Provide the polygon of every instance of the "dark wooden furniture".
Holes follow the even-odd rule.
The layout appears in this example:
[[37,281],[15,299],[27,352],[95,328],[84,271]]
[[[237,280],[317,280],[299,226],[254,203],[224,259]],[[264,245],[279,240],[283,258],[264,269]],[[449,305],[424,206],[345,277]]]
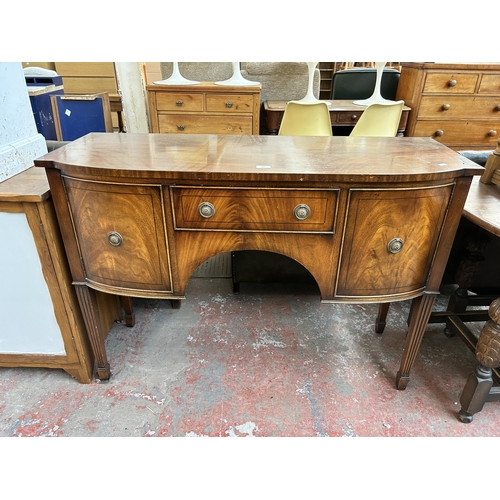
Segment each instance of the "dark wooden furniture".
[[95,291],[131,297],[183,299],[187,283],[198,266],[219,253],[242,250],[259,250],[283,254],[296,260],[308,270],[316,280],[323,302],[378,303],[412,299],[407,335],[396,382],[398,389],[405,389],[438,290],[472,178],[485,170],[430,138],[406,138],[308,137],[182,134],[90,134],[35,161],[36,165],[46,169],[77,293],[97,362],[97,377],[107,380],[111,374],[100,326],[100,312]]
[[[469,376],[460,399],[461,407],[457,417],[464,423],[471,422],[474,414],[482,410],[485,402],[500,400],[500,386],[493,387],[493,379],[500,383],[500,373],[498,369],[500,365],[500,299],[497,294],[500,287],[500,265],[498,249],[500,238],[500,186],[493,183],[495,174],[500,168],[500,141],[495,151],[489,156],[481,179],[474,179],[470,189],[464,209],[463,217],[470,225],[464,256],[459,263],[457,274],[458,289],[451,298],[446,312],[432,315],[431,320],[437,319],[444,314],[447,320],[447,327],[449,334],[458,334],[475,354],[479,364]],[[482,269],[491,276],[485,294],[468,294],[469,289],[474,286],[474,276]],[[471,321],[487,321],[477,339],[465,323]],[[486,306],[490,305],[487,311],[467,308],[471,306]],[[492,252],[487,250],[492,246],[496,247]],[[489,289],[493,283],[494,289]],[[497,295],[491,295],[495,291]]]
[[[0,352],[0,367],[39,367],[63,369],[82,383],[88,383],[93,379],[94,359],[72,281],[54,209],[46,176],[43,170],[32,167],[1,183],[0,184],[0,211],[9,214],[24,214],[31,230],[40,261],[41,269],[45,279],[64,347],[64,353],[57,354],[34,352],[31,348],[17,352]],[[96,297],[100,312],[100,331],[104,338],[113,322],[121,317],[120,307],[117,296],[113,296],[99,292]],[[4,348],[8,336],[19,336],[19,331],[6,331],[3,324],[0,336],[3,340],[0,344]],[[5,284],[0,278],[0,287]],[[28,343],[22,340],[17,344]],[[15,258],[11,265],[16,265]],[[20,316],[19,323],[24,320]]]
[[[330,115],[332,127],[353,127],[359,119],[365,108],[364,106],[355,105],[352,101],[346,100],[330,100],[324,101],[329,103]],[[266,114],[266,125],[268,134],[277,136],[287,101],[264,101],[264,110]],[[398,130],[398,135],[403,135],[405,131],[407,121],[410,107],[404,106]]]

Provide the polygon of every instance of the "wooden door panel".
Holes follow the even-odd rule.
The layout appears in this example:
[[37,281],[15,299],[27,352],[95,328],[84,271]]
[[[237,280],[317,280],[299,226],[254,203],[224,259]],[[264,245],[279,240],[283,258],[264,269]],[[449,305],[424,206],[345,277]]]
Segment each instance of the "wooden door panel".
[[[427,189],[399,190],[351,190],[344,239],[346,243],[341,256],[337,294],[341,296],[367,296],[403,294],[424,288],[452,190],[452,185]],[[389,249],[389,244],[396,245],[394,254]],[[398,252],[398,245],[403,245]]]
[[168,268],[168,252],[162,212],[162,201],[161,188],[157,186],[117,185],[79,181],[65,177],[65,183],[78,243],[87,279],[98,284],[136,289],[167,291],[171,289]]

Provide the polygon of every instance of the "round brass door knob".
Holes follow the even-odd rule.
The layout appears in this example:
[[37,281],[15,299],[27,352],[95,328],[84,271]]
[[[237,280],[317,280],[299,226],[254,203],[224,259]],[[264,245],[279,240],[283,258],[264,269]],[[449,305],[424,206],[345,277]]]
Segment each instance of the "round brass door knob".
[[390,253],[395,254],[401,251],[403,247],[404,243],[402,239],[400,238],[394,238],[388,243],[387,248]]
[[299,204],[294,208],[294,212],[293,212],[296,219],[300,220],[304,220],[308,218],[310,216],[311,212],[310,208],[308,205],[304,204]]
[[198,207],[198,211],[201,216],[205,218],[209,218],[213,216],[215,213],[215,209],[214,205],[208,202],[202,202]]
[[113,246],[119,246],[123,243],[123,239],[121,235],[117,232],[110,232],[107,237],[108,238],[108,242]]

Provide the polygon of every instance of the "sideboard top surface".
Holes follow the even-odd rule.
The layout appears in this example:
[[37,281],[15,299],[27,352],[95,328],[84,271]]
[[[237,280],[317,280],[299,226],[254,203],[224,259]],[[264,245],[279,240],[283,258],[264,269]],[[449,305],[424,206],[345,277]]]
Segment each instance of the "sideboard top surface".
[[53,151],[36,160],[35,166],[60,169],[67,174],[112,177],[133,177],[139,179],[163,179],[245,181],[297,181],[350,182],[355,181],[370,182],[436,180],[460,176],[481,175],[484,169],[461,155],[429,138],[415,137],[406,138],[318,137],[232,135],[125,134],[92,133]]

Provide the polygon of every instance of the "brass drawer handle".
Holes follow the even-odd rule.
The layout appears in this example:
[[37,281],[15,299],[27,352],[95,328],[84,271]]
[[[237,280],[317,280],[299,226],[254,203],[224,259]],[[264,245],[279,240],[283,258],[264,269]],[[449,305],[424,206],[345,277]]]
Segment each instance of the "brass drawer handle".
[[309,206],[305,204],[300,204],[295,207],[293,212],[296,219],[300,220],[304,220],[308,218],[311,214],[311,211]]
[[442,105],[442,110],[445,111],[450,109],[450,104],[447,103]]
[[495,137],[497,135],[497,131],[495,130],[490,130],[487,135],[490,137]]
[[185,128],[186,127],[182,125],[178,125],[177,128],[179,131],[183,131]]
[[434,135],[437,137],[442,137],[444,135],[444,131],[440,129],[438,129],[435,133]]
[[181,100],[175,102],[176,106],[183,106],[184,102]]
[[198,211],[201,216],[205,218],[209,218],[213,216],[215,213],[215,209],[214,205],[208,202],[202,202],[198,207]]
[[226,108],[231,108],[233,107],[233,103],[231,102],[226,102],[225,104]]
[[449,87],[453,87],[457,85],[457,80],[455,79],[451,79],[450,81],[449,79],[448,85]]
[[494,111],[500,111],[500,104],[497,104],[494,109]]
[[404,243],[402,239],[398,238],[394,238],[387,244],[387,249],[390,253],[395,254],[401,251],[403,247]]
[[110,232],[107,237],[109,243],[113,246],[117,247],[123,244],[123,239],[121,235],[117,232]]
[[353,121],[357,119],[358,117],[358,116],[354,114],[351,116],[351,120],[353,120]]

